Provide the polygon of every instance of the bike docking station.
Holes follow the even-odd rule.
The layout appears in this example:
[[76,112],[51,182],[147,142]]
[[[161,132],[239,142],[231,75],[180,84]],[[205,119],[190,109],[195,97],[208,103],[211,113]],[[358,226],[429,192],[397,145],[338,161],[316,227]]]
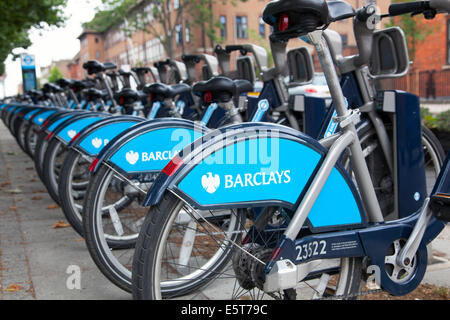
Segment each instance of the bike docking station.
[[[32,86],[34,58],[22,57],[27,94],[0,102],[1,119],[20,147],[31,160],[51,199],[60,206],[66,220],[87,247],[90,260],[107,280],[137,300],[181,299],[170,311],[178,317],[254,316],[266,318],[280,313],[276,304],[246,302],[250,299],[266,298],[270,300],[351,300],[382,292],[398,298],[411,293],[423,282],[427,270],[431,244],[450,222],[450,154],[446,156],[436,137],[421,122],[419,97],[401,90],[377,90],[377,80],[406,76],[410,65],[405,34],[398,26],[375,30],[373,21],[409,13],[430,19],[439,13],[450,12],[450,0],[435,0],[392,4],[387,14],[379,15],[373,3],[356,9],[344,1],[308,0],[280,0],[268,2],[262,14],[262,21],[271,26],[270,47],[274,65],[269,68],[269,54],[263,47],[253,44],[217,45],[211,54],[185,54],[180,60],[164,59],[149,67],[120,69],[113,63],[90,60],[83,65],[89,76],[85,81],[62,79],[39,90]],[[297,37],[315,48],[332,99],[303,94],[290,94],[290,89],[311,84],[315,75],[312,51],[308,46],[287,50],[288,41]],[[344,57],[341,34],[326,28],[331,24],[349,18],[353,19],[357,53]],[[234,303],[184,302],[192,298],[223,300],[232,299]]]

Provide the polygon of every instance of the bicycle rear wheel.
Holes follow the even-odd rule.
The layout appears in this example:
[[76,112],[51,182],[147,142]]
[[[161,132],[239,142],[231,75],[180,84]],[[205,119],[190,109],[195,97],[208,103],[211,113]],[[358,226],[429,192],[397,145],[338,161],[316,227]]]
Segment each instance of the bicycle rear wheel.
[[58,181],[58,190],[61,207],[65,216],[68,221],[78,234],[84,236],[82,217],[84,199],[88,188],[90,177],[89,167],[94,158],[84,155],[73,149],[68,151],[67,156],[62,166]]
[[[317,262],[316,275],[295,284],[293,289],[268,294],[262,290],[261,276],[264,265],[268,260],[278,240],[274,235],[281,236],[281,230],[272,234],[263,245],[256,246],[248,242],[248,235],[254,224],[244,209],[228,210],[229,216],[218,220],[215,212],[198,212],[170,192],[166,192],[160,203],[151,208],[146,218],[136,245],[132,274],[133,284],[133,295],[135,299],[170,299],[174,298],[195,299],[245,300],[250,299],[298,299],[321,298],[331,295],[342,297],[354,296],[359,290],[361,282],[362,258],[352,258]],[[282,225],[277,219],[281,217],[271,216],[262,230]],[[319,283],[323,289],[319,289]]]

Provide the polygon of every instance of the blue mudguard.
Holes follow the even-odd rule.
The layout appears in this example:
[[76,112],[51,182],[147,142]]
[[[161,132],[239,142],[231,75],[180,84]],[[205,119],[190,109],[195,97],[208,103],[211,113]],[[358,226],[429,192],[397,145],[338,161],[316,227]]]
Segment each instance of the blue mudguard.
[[9,126],[9,123],[11,118],[15,113],[19,111],[23,108],[22,105],[14,105],[16,106],[11,106],[8,110],[8,111],[4,116],[4,122],[6,126]]
[[[193,206],[202,209],[237,208],[254,208],[270,206],[278,206],[293,210],[297,208],[327,152],[316,140],[291,128],[274,124],[260,123],[249,123],[229,126],[212,132],[202,139],[187,147],[166,166],[147,195],[144,205],[149,206],[157,204],[167,189],[175,193]],[[360,199],[352,182],[340,165],[336,165],[312,209],[309,215],[309,224],[312,232],[360,226],[365,224],[365,215]]]
[[37,125],[40,126],[45,122],[45,120],[54,114],[59,110],[56,109],[50,109],[39,113],[32,117],[32,122]]
[[41,110],[42,110],[41,108],[37,107],[33,108],[31,108],[26,112],[28,113],[24,114],[24,120],[27,120],[28,121],[33,115],[37,113]]
[[101,163],[106,163],[119,172],[128,176],[137,174],[157,172],[161,171],[164,167],[172,158],[179,151],[209,131],[207,128],[192,121],[182,119],[165,118],[147,121],[137,124],[121,133],[117,136],[105,147],[101,151],[91,167],[91,172],[96,173],[100,167]]
[[69,147],[72,147],[82,153],[91,156],[96,156],[102,149],[104,147],[118,135],[122,132],[139,123],[146,120],[142,118],[133,116],[125,116],[122,115],[118,116],[114,116],[106,118],[95,123],[81,131],[78,138],[73,140],[69,143]]
[[[41,132],[50,133],[52,129],[53,130],[60,124],[64,121],[68,120],[70,118],[79,114],[79,112],[75,111],[71,111],[59,110],[46,117],[45,119],[40,126]],[[35,120],[38,116],[39,118],[42,113],[47,113],[46,109],[45,111],[40,111],[37,113],[31,116],[29,121],[35,125],[36,125]],[[40,118],[39,122],[42,120]]]
[[69,144],[72,139],[85,128],[107,117],[111,116],[110,114],[97,112],[88,112],[86,113],[80,113],[63,121],[59,125],[58,124],[52,132],[51,130],[46,140],[56,138],[66,145]]

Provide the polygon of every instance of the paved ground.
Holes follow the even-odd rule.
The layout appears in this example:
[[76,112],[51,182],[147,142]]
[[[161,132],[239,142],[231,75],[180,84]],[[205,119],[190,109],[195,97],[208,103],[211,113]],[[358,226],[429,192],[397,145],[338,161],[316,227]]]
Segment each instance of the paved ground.
[[[16,142],[0,121],[0,299],[111,299],[131,299],[130,295],[110,283],[97,269],[90,257],[83,240],[70,228],[52,229],[53,224],[65,219],[60,209],[56,208],[36,174],[32,161],[21,151]],[[425,279],[427,283],[450,287],[450,227],[447,227],[434,244],[435,253],[439,262],[430,266]],[[81,271],[81,289],[69,289],[78,282],[72,282],[78,270]]]
[[421,105],[421,107],[428,108],[432,113],[436,113],[444,112],[450,110],[450,103],[432,103],[422,102]]
[[[20,149],[13,138],[2,123],[0,123],[0,299],[131,299],[131,295],[114,286],[100,273],[90,257],[83,240],[70,228],[52,229],[53,224],[65,219],[60,208],[50,209],[55,207],[44,186],[36,175],[33,162]],[[68,289],[77,285],[75,277],[79,269],[81,274],[81,289]]]

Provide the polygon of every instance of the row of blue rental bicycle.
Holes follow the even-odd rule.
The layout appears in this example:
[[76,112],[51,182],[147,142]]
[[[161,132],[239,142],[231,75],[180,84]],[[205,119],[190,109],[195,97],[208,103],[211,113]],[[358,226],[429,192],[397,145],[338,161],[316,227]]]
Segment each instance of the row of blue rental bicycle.
[[[395,90],[381,91],[376,88],[379,79],[405,76],[410,65],[404,33],[398,27],[376,30],[370,20],[404,14],[422,14],[427,19],[450,11],[450,0],[436,0],[392,4],[387,14],[379,16],[373,4],[355,10],[344,1],[306,0],[281,0],[268,3],[263,13],[263,20],[274,28],[269,41],[275,66],[269,67],[267,50],[255,45],[216,46],[215,55],[184,55],[182,61],[166,60],[147,68],[134,68],[131,72],[117,71],[115,64],[90,61],[83,66],[91,77],[83,81],[62,79],[37,91],[3,101],[0,115],[20,146],[34,161],[39,176],[73,228],[85,239],[90,255],[103,274],[118,287],[133,293],[134,299],[353,299],[380,289],[397,296],[409,293],[420,284],[427,267],[428,245],[441,231],[450,217],[450,165],[436,137],[421,123],[418,96]],[[329,86],[332,101],[309,96],[289,94],[295,87],[309,83],[314,75],[313,59],[307,46],[287,51],[287,40],[298,37],[314,46]],[[353,18],[358,54],[343,57],[341,36],[326,27],[333,22]],[[196,70],[201,70],[203,81],[196,81]],[[261,79],[263,86],[256,89],[256,79]],[[237,65],[232,73],[229,65]]]

